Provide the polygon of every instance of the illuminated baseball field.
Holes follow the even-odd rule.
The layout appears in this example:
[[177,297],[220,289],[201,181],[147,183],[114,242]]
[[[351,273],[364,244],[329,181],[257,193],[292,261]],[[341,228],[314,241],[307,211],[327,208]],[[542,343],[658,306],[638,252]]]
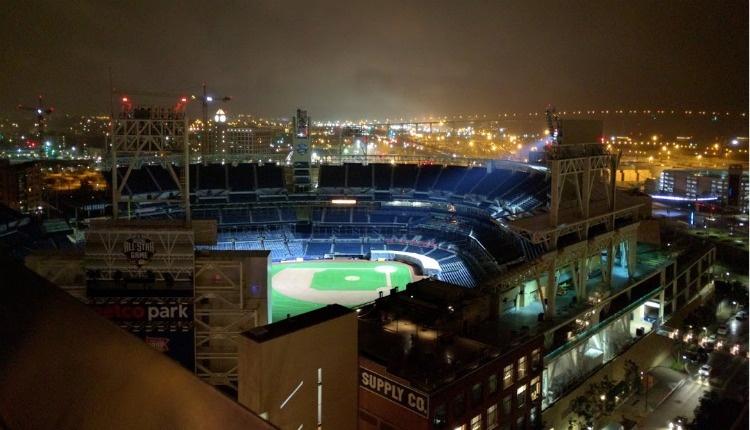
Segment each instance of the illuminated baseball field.
[[274,321],[313,310],[328,304],[336,303],[351,307],[376,299],[380,290],[385,296],[389,289],[395,287],[404,288],[412,279],[412,272],[409,266],[398,262],[354,261],[317,261],[313,262],[298,262],[274,264],[271,268],[272,302],[272,317]]

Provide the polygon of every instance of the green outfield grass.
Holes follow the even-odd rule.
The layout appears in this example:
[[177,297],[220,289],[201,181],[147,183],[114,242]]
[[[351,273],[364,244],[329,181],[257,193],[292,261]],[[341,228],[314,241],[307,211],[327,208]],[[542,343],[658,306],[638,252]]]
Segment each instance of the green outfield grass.
[[272,265],[270,274],[272,309],[272,320],[276,321],[285,318],[288,314],[292,316],[319,308],[327,304],[338,303],[348,306],[352,306],[373,300],[378,297],[378,289],[397,287],[401,290],[412,280],[412,272],[406,264],[394,262],[352,261],[316,261],[314,262],[284,263]]

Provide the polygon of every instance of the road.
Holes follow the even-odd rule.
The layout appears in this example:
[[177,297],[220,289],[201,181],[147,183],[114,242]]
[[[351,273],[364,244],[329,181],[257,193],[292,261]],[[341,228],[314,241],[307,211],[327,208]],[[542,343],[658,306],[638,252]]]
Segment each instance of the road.
[[[649,414],[639,427],[643,429],[667,429],[669,422],[679,415],[685,417],[692,422],[694,411],[698,404],[702,395],[709,390],[715,390],[722,391],[728,398],[742,398],[747,392],[748,369],[746,355],[732,355],[726,348],[721,351],[716,351],[710,354],[708,362],[712,369],[708,379],[697,376],[700,363],[685,365],[687,374],[682,384]],[[738,321],[733,318],[726,322],[730,332],[722,339],[729,345],[738,344],[747,345],[748,333],[748,320]],[[721,304],[718,313],[725,313],[720,320],[734,313],[723,311]],[[746,346],[742,349],[747,352]]]
[[646,429],[667,429],[669,421],[678,416],[684,416],[689,420],[693,420],[693,412],[698,404],[701,397],[708,387],[693,378],[687,378],[684,383],[671,394],[665,401],[649,414],[645,421],[639,428]]
[[747,360],[743,357],[736,356],[722,352],[711,353],[709,363],[712,367],[712,371],[708,380],[701,378],[697,375],[698,365],[686,366],[690,374],[685,378],[683,383],[677,388],[657,407],[651,412],[639,428],[646,429],[666,429],[669,422],[678,416],[685,416],[690,422],[693,418],[693,413],[699,402],[702,395],[709,390],[721,390],[729,397],[737,398],[747,391]]

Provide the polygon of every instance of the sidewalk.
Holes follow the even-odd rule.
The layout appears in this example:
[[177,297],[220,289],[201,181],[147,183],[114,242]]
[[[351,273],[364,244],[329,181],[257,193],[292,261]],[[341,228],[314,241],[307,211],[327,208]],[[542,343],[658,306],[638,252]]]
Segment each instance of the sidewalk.
[[687,375],[665,366],[658,366],[649,371],[651,385],[648,390],[630,397],[623,403],[608,417],[600,421],[602,422],[615,421],[623,421],[627,420],[637,423],[641,423],[648,417],[650,413],[661,405],[673,392],[681,387],[688,379]]

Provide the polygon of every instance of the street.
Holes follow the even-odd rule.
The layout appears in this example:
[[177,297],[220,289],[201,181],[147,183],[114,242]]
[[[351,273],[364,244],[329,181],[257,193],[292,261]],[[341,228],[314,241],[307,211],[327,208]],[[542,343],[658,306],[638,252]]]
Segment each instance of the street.
[[[687,374],[683,374],[683,379],[676,389],[659,403],[638,427],[644,429],[667,429],[670,421],[679,416],[685,417],[690,422],[694,417],[694,411],[704,393],[709,390],[715,390],[722,391],[727,398],[743,398],[748,389],[747,380],[748,371],[747,362],[748,320],[738,321],[733,317],[737,308],[729,303],[723,302],[717,306],[717,321],[726,322],[728,334],[722,338],[726,345],[743,345],[741,354],[735,355],[730,353],[731,347],[725,347],[710,354],[707,364],[711,366],[711,371],[708,378],[702,378],[697,374],[702,363],[686,363],[684,367]],[[664,371],[658,373],[655,368],[651,373],[657,381],[656,386],[661,382],[670,378],[669,373]],[[661,399],[650,399],[648,403],[650,408]]]
[[697,381],[692,378],[686,378],[684,383],[671,394],[668,398],[649,414],[644,423],[640,428],[645,429],[667,429],[669,421],[678,416],[686,417],[690,422],[693,418],[693,412],[698,404],[701,397],[708,387]]

